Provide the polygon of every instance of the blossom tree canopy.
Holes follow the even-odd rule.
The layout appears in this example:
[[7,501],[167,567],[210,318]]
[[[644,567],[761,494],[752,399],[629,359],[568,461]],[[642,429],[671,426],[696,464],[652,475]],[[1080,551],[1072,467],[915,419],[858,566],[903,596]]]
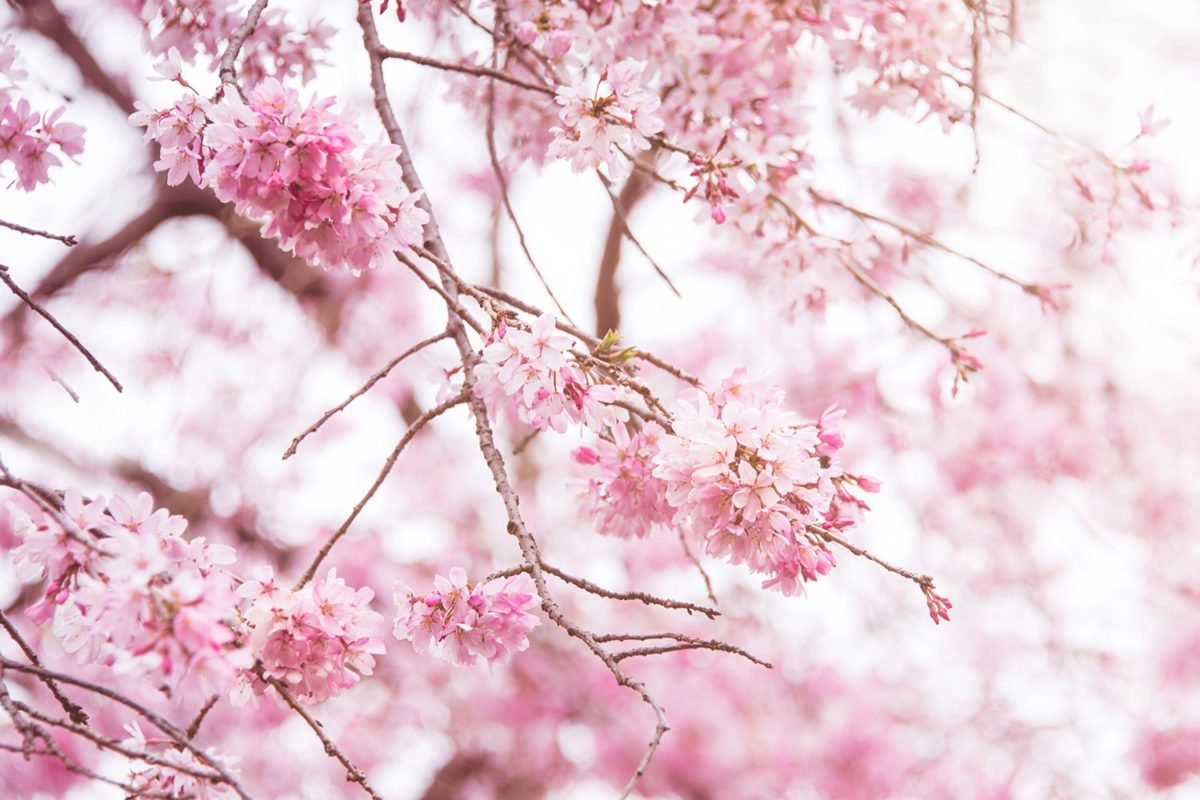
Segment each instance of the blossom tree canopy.
[[1200,447],[1200,273],[1192,86],[1200,7],[1178,0],[1136,11],[1114,0],[201,0],[7,0],[0,15],[0,449],[0,796],[19,798],[652,798],[664,800],[925,800],[1193,796],[1200,786]]

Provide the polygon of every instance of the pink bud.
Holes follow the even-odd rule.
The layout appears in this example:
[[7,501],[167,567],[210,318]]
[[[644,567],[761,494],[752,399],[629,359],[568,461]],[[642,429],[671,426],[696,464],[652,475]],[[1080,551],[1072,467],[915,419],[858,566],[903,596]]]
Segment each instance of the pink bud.
[[538,36],[538,30],[536,25],[531,21],[525,21],[518,26],[515,32],[516,38],[523,44],[527,46],[532,45],[536,40]]
[[576,463],[587,466],[594,465],[598,463],[600,459],[598,453],[590,447],[582,446],[572,451],[572,456]]
[[861,476],[857,476],[857,483],[862,490],[872,493],[878,493],[881,488],[881,483],[872,477],[859,475]]

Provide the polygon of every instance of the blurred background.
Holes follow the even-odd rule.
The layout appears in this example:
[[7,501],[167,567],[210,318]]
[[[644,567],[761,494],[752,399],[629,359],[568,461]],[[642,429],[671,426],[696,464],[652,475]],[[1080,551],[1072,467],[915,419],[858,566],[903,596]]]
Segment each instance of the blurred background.
[[[1071,285],[1046,304],[960,257],[885,230],[863,246],[874,277],[910,315],[943,336],[986,329],[969,347],[984,367],[959,388],[944,348],[908,328],[891,307],[849,279],[750,248],[732,224],[714,227],[675,194],[652,185],[630,205],[630,228],[679,290],[678,297],[627,240],[614,255],[621,335],[716,384],[740,365],[787,389],[789,406],[813,419],[832,403],[848,409],[843,464],[883,482],[854,540],[885,560],[931,575],[954,603],[951,623],[933,626],[913,586],[849,554],[803,597],[778,597],[741,568],[703,558],[724,615],[714,624],[563,592],[559,600],[590,625],[680,630],[725,639],[774,663],[772,672],[717,652],[650,658],[630,669],[660,693],[673,727],[638,791],[648,798],[1188,798],[1200,793],[1200,405],[1195,143],[1200,117],[1193,99],[1200,4],[1181,0],[1144,4],[1065,0],[1024,4],[1015,40],[989,56],[977,129],[888,112],[870,119],[847,103],[848,76],[816,72],[810,81],[811,129],[801,133],[822,190],[899,221],[1026,283]],[[49,326],[0,293],[0,458],[21,477],[98,494],[147,490],[200,534],[238,544],[240,569],[262,562],[297,571],[355,504],[416,412],[432,405],[451,348],[409,361],[282,461],[291,439],[407,346],[442,329],[445,309],[406,272],[320,273],[278,252],[243,221],[184,187],[168,193],[121,97],[171,103],[178,87],[152,80],[137,18],[107,5],[60,0],[56,6],[116,89],[99,89],[33,8],[0,8],[0,24],[20,47],[29,94],[62,103],[88,128],[86,153],[36,192],[0,191],[0,218],[78,236],[75,249],[0,229],[0,260],[125,383],[119,395]],[[593,658],[548,624],[541,626],[529,651],[495,670],[446,667],[391,639],[377,676],[318,710],[329,731],[389,798],[612,797],[639,759],[654,722]],[[519,561],[463,411],[439,420],[417,439],[332,561],[346,579],[376,588],[376,609],[391,618],[393,579],[419,586],[455,565],[481,576]],[[549,308],[501,206],[468,79],[394,61],[387,67],[393,101],[458,269]],[[582,477],[568,455],[582,437],[539,435],[512,461],[530,524],[551,561],[617,590],[640,588],[702,603],[705,584],[672,535],[623,542],[598,535],[577,505]],[[570,316],[588,330],[614,210],[599,180],[554,162],[520,164],[510,177],[511,198],[532,252]],[[270,704],[253,722],[220,705],[202,743],[238,757],[247,782],[273,797],[322,798],[354,794],[304,726]],[[334,96],[370,136],[379,135],[353,3],[289,2],[287,14],[325,20],[337,31],[309,92]],[[105,797],[103,791],[9,756],[0,760],[0,785],[7,796]],[[381,15],[383,41],[402,50],[447,55],[471,46],[471,33]],[[37,594],[0,558],[0,606],[18,612]],[[1099,163],[1142,174],[1154,200],[1144,204]],[[1143,111],[1172,122],[1153,137],[1138,137]],[[510,451],[529,431],[510,424],[502,429]],[[209,88],[213,77],[193,67],[184,75]],[[45,635],[46,660],[69,661]],[[668,397],[683,387],[646,375]]]

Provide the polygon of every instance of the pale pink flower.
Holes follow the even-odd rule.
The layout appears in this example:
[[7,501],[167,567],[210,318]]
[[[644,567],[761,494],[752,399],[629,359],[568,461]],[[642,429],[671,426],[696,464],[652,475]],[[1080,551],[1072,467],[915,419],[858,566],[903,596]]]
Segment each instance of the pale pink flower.
[[527,634],[540,622],[532,612],[539,602],[531,578],[525,574],[494,580],[474,588],[467,580],[465,570],[455,567],[445,576],[436,576],[433,593],[421,595],[402,585],[397,585],[396,598],[400,610],[394,624],[394,634],[398,639],[411,641],[417,653],[432,652],[453,663],[470,666],[481,659],[490,664],[503,662],[513,653],[528,649]]

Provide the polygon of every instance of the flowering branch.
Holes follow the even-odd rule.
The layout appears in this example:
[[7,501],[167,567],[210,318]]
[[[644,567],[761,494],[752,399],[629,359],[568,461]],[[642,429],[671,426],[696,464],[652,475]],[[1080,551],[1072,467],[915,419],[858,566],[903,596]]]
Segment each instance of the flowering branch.
[[239,54],[246,41],[253,32],[263,12],[268,4],[269,0],[257,0],[247,12],[246,19],[231,35],[225,50],[220,59],[218,74],[222,84],[233,86],[238,93],[242,95],[242,90],[237,81],[236,61]]
[[51,679],[63,684],[72,685],[114,701],[130,709],[149,722],[169,737],[174,744],[189,752],[199,761],[211,768],[221,782],[227,784],[243,800],[252,800],[249,794],[226,768],[206,753],[192,745],[184,732],[156,713],[126,696],[100,685],[64,674],[33,666],[19,663],[0,656],[0,668],[9,669],[39,677]]

